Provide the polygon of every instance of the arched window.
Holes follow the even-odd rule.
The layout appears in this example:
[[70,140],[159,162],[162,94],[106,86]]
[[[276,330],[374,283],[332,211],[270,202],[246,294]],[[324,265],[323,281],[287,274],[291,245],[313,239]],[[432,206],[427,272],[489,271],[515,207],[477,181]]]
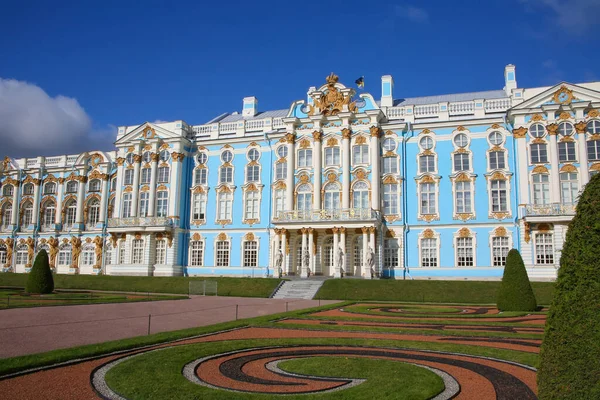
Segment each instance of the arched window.
[[4,205],[1,210],[0,208],[1,214],[1,224],[3,228],[5,228],[12,224],[12,203],[8,202],[4,204]]
[[147,151],[143,153],[142,158],[143,162],[146,163],[150,163],[151,159],[151,153],[148,151]]
[[13,196],[14,192],[14,186],[12,185],[7,185],[3,187],[3,195],[9,197],[9,196]]
[[434,183],[420,183],[420,206],[422,215],[431,214],[436,214],[437,207],[436,206],[436,192]]
[[34,185],[30,183],[26,184],[25,184],[23,188],[23,195],[33,195],[34,193]]
[[56,208],[55,202],[52,200],[47,200],[43,205],[42,226],[45,228],[52,228],[55,222]]
[[399,251],[398,239],[394,238],[389,238],[384,240],[384,245],[383,264],[385,269],[390,269],[397,268],[399,265],[398,249]]
[[52,182],[49,182],[45,184],[44,189],[44,193],[45,195],[54,194],[56,193],[56,184]]
[[544,205],[550,203],[550,191],[549,174],[534,174],[532,178],[533,182],[533,199],[535,205]]
[[139,209],[138,216],[141,217],[146,217],[148,213],[149,199],[149,193],[147,192],[141,192],[139,196],[140,196],[139,201]]
[[543,125],[541,124],[532,124],[534,125],[530,126],[529,131],[532,137],[536,138],[540,138],[544,136],[545,134],[545,129]]
[[82,250],[80,258],[80,262],[82,267],[89,267],[94,265],[95,259],[95,255],[94,246],[92,245],[84,245],[83,249]]
[[69,200],[65,205],[65,209],[64,220],[63,222],[66,227],[70,227],[71,226],[75,223],[76,219],[77,206],[75,200]]
[[472,213],[471,188],[471,182],[460,181],[455,183],[455,205],[456,213]]
[[216,241],[216,267],[226,267],[230,265],[230,245],[229,241]]
[[16,264],[19,265],[26,265],[28,261],[28,247],[26,244],[22,244],[17,247],[16,258]]
[[507,191],[507,186],[505,180],[491,180],[491,188],[492,212],[508,212]]
[[275,218],[279,218],[281,213],[286,210],[285,209],[285,202],[286,194],[284,189],[278,189],[275,191],[274,200],[274,216]]
[[218,194],[218,202],[219,200],[218,207],[219,211],[218,212],[218,220],[232,220],[232,206],[233,198],[232,193],[228,192],[222,192]]
[[76,181],[69,181],[66,186],[66,193],[76,193],[78,188],[78,182]]
[[306,211],[312,210],[312,187],[308,184],[303,184],[298,187],[297,192],[297,210]]
[[88,203],[88,219],[87,223],[89,227],[93,227],[99,222],[99,218],[100,204],[99,200],[95,198],[92,198]]
[[101,188],[101,181],[98,179],[94,179],[89,182],[89,192],[100,192]]
[[324,189],[324,209],[330,210],[339,209],[340,203],[340,189],[339,184],[333,182],[326,185]]
[[26,227],[32,224],[33,220],[33,206],[32,202],[28,201],[23,206],[22,211],[21,226],[25,228]]
[[[353,208],[358,209],[366,209],[370,208],[369,205],[369,188],[366,182],[362,181],[358,181],[360,182],[355,183],[352,189],[353,195]],[[384,192],[385,195],[385,189]]]
[[166,183],[169,181],[169,177],[170,169],[168,166],[158,167],[158,177],[157,181],[160,183]]
[[192,241],[190,245],[190,266],[195,267],[199,267],[203,266],[203,255],[204,243],[201,241]]
[[132,194],[130,193],[124,193],[123,195],[122,214],[122,218],[130,218],[131,216],[132,202]]
[[156,216],[159,217],[166,217],[168,212],[168,192],[166,191],[161,191],[157,193],[157,195]]
[[65,244],[60,247],[58,255],[58,260],[57,265],[60,266],[69,266],[71,265],[72,257],[72,248],[70,244]]

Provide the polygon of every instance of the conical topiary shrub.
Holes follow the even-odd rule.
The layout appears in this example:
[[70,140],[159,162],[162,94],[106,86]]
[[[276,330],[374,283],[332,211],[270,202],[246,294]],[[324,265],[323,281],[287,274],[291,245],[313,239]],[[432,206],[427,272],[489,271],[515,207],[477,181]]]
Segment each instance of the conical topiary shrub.
[[570,224],[563,248],[553,300],[549,312],[540,355],[540,366],[538,376],[539,398],[543,400],[600,399],[600,176],[594,176],[587,185],[578,202],[576,215]]
[[505,267],[501,284],[497,298],[497,306],[500,311],[535,311],[537,307],[536,299],[531,286],[523,260],[518,250],[512,248],[508,253]]
[[46,294],[51,293],[54,289],[54,285],[52,273],[49,264],[49,259],[46,250],[41,250],[36,257],[32,268],[27,279],[26,290],[28,293],[41,294]]

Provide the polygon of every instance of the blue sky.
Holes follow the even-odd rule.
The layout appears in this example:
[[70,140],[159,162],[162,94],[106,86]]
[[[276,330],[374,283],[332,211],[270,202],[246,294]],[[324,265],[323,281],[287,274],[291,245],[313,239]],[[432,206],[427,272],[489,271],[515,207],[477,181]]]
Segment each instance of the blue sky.
[[287,108],[293,100],[305,98],[307,89],[324,83],[324,78],[333,70],[347,86],[364,74],[367,90],[379,99],[382,74],[394,75],[396,98],[503,88],[503,67],[509,63],[516,64],[518,87],[548,86],[563,80],[576,83],[600,79],[600,56],[596,46],[600,25],[596,22],[600,7],[599,0],[575,0],[407,1],[244,1],[213,2],[103,1],[4,1],[0,18],[0,134],[1,152],[14,157],[71,153],[94,148],[109,149],[116,134],[115,126],[140,124],[146,121],[185,119],[189,124],[200,124],[224,112],[241,111],[243,96],[257,96],[260,110]]

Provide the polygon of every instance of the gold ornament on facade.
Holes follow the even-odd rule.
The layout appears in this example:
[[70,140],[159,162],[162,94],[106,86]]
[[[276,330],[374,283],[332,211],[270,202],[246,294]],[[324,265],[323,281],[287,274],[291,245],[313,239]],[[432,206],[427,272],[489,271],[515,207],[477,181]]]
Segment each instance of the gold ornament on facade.
[[133,153],[135,150],[134,146],[131,146],[127,148],[126,152],[129,153]]
[[26,268],[30,268],[32,267],[34,254],[35,242],[33,238],[29,237],[26,241],[27,247],[28,261],[26,265]]
[[88,237],[88,238],[85,239],[85,243],[89,244],[92,243],[92,239]]
[[524,222],[524,239],[526,243],[529,243],[530,241],[530,234],[531,226],[529,222]]
[[366,178],[366,174],[365,170],[361,169],[357,169],[355,173],[355,177],[357,180],[361,180]]
[[535,138],[530,142],[533,144],[546,144],[546,141],[542,138]]
[[516,139],[525,138],[526,135],[528,130],[526,127],[518,127],[520,128],[513,129],[512,134],[513,132],[513,137]]
[[440,217],[436,214],[427,214],[421,216],[421,219],[429,223],[430,222],[431,222],[434,220],[438,220],[439,218]]
[[319,131],[315,131],[312,133],[313,139],[316,142],[320,142],[322,138],[322,133]]
[[540,114],[534,114],[531,118],[532,121],[537,122],[542,121],[544,119],[542,115]]
[[233,147],[231,145],[227,144],[226,144],[220,149],[233,149]]
[[533,168],[532,172],[533,174],[544,173],[549,173],[549,171],[547,167],[543,165],[537,165],[537,166]]
[[499,237],[504,237],[508,236],[507,234],[507,230],[503,227],[497,227],[494,232],[494,236]]
[[469,229],[469,228],[464,227],[460,229],[458,233],[458,237],[463,238],[467,238],[471,237],[471,232]]
[[566,104],[570,104],[575,98],[572,91],[565,86],[563,85],[560,89],[555,92],[553,96],[553,99],[555,103]]
[[194,233],[192,237],[192,240],[195,241],[200,241],[201,239],[201,235],[198,233]]
[[184,160],[185,156],[185,154],[181,153],[173,152],[171,155],[174,161],[177,162],[181,162]]
[[194,194],[204,194],[205,192],[204,188],[201,186],[196,186],[193,191]]
[[422,179],[417,180],[419,184],[420,183],[435,183],[435,180],[430,175],[426,175],[421,178]]
[[97,269],[101,268],[102,262],[103,242],[102,238],[100,236],[96,236],[93,241],[95,245],[95,258],[96,256],[94,268]]
[[424,128],[423,132],[422,130],[420,134],[428,134],[432,133],[432,131],[426,128],[425,130]]
[[300,183],[304,184],[309,182],[310,179],[308,175],[307,174],[303,174],[299,176]]
[[51,182],[56,182],[57,180],[57,179],[53,174],[49,174],[43,181],[44,183]]
[[559,116],[559,120],[567,120],[573,117],[571,115],[569,112],[564,111],[562,112],[561,112]]
[[394,131],[390,130],[386,130],[388,131],[385,131],[385,136],[393,136],[393,135],[397,136],[397,135]]
[[433,151],[429,150],[431,149],[425,149],[427,150],[423,150],[420,154],[421,155],[434,155]]
[[493,129],[498,129],[502,127],[498,124],[496,123],[495,123],[491,125],[492,130]]
[[384,155],[383,153],[383,157],[386,158],[392,157],[396,157],[396,153],[395,153],[392,151],[387,151]]
[[327,176],[328,181],[331,182],[335,182],[337,179],[337,175],[334,173],[329,173]]
[[4,171],[8,171],[10,167],[10,158],[7,156],[6,155],[2,163],[3,168],[1,169]]
[[[165,143],[163,143],[159,148],[159,150],[166,150],[170,148],[169,144]],[[199,150],[203,150],[201,148],[205,149],[204,146],[201,146],[200,145]]]
[[60,177],[60,178],[57,179],[57,182],[60,184],[64,184],[65,182],[65,178]]
[[56,256],[57,256],[59,250],[58,245],[59,247],[59,240],[51,236],[48,240],[47,243],[49,247],[49,263],[52,269],[53,268],[55,267]]
[[87,177],[90,179],[101,179],[105,181],[109,179],[108,174],[101,173],[100,171],[96,170],[95,170]]
[[459,173],[454,180],[456,182],[470,182],[472,181],[471,177],[466,174],[467,173]]
[[326,143],[326,146],[337,146],[339,144],[338,140],[332,137],[328,139]]
[[246,241],[253,241],[255,240],[255,236],[252,232],[248,232],[245,236],[246,237],[244,237]]
[[246,187],[246,191],[249,192],[251,192],[258,191],[258,190],[257,186],[253,183],[251,183]]
[[147,185],[145,185],[140,188],[140,192],[148,192],[149,190],[149,186]]
[[72,253],[72,260],[71,267],[76,269],[78,268],[79,256],[81,252],[81,245],[82,243],[80,238],[76,237],[72,237],[71,239]]
[[498,180],[505,181],[509,179],[503,174],[504,173],[499,172],[495,172],[490,178],[492,180]]
[[600,114],[597,110],[593,109],[592,109],[587,113],[587,117],[590,118],[595,118],[599,116]]
[[464,126],[461,125],[457,127],[456,130],[458,131],[462,131],[466,130]]
[[341,131],[343,139],[350,139],[352,134],[352,130],[348,128],[343,128]]
[[369,129],[369,130],[371,137],[379,137],[381,133],[381,131],[380,127],[376,126],[371,126]]
[[575,139],[571,136],[564,136],[558,141],[561,142],[575,142]]
[[600,171],[600,163],[595,163],[591,165],[589,170],[592,171]]
[[394,214],[389,214],[391,215],[385,215],[384,218],[386,222],[391,223],[395,222],[395,221],[399,220],[400,217],[398,215]]
[[145,145],[143,149],[144,151],[148,151],[152,150],[152,145],[150,144],[146,144],[148,145]]
[[463,148],[460,148],[458,149],[453,153],[455,153],[463,154],[470,153],[467,149]]
[[362,135],[356,137],[355,142],[356,145],[361,145],[366,144],[366,137]]
[[126,158],[118,157],[116,160],[118,166],[120,166],[124,165],[125,159]]
[[164,235],[167,241],[167,244],[170,249],[172,246],[173,240],[173,236],[172,232],[168,231],[164,233]]
[[142,169],[150,169],[151,167],[150,163],[145,163],[142,167]]
[[232,191],[230,187],[225,185],[218,188],[217,187],[216,192],[219,193],[232,193]]
[[251,226],[251,227],[256,224],[259,223],[259,220],[255,218],[251,219],[246,219],[242,221],[243,224],[247,224]]
[[475,218],[474,214],[472,213],[457,213],[455,218],[453,219],[458,219],[464,221],[470,220]]
[[277,190],[286,189],[287,186],[285,182],[281,180],[279,181],[278,181],[274,184],[274,188]]
[[165,191],[169,189],[163,184],[162,184],[160,185],[155,189],[158,191],[164,190]]
[[143,131],[143,137],[147,139],[151,139],[155,137],[156,135],[155,131],[152,127],[148,126],[146,126],[146,127]]
[[127,186],[123,191],[124,193],[128,193],[133,191],[133,188],[131,186]]
[[422,237],[427,239],[431,239],[435,237],[434,231],[431,229],[425,229],[422,233]]
[[383,179],[382,183],[387,184],[396,184],[398,183],[397,179],[393,176],[392,175],[388,175]]
[[40,179],[35,179],[29,175],[23,180],[23,183],[31,183],[35,185],[39,185],[41,181]]
[[504,150],[501,146],[497,145],[495,145],[490,149],[489,148],[488,152],[505,151]]
[[536,226],[537,231],[538,231],[541,233],[546,233],[550,231],[550,225],[549,225],[545,223],[541,223]]
[[307,115],[314,115],[317,110],[323,115],[327,116],[336,115],[344,110],[343,109],[344,104],[348,106],[348,110],[352,112],[356,111],[356,107],[355,102],[351,102],[351,99],[349,95],[345,95],[338,90],[335,86],[339,79],[337,75],[331,73],[326,79],[327,87],[324,91],[324,94],[319,98],[313,98],[314,105],[308,104],[309,110]]
[[290,144],[294,144],[295,142],[295,135],[292,133],[287,133],[285,136],[285,141]]
[[134,162],[136,163],[140,163],[142,159],[142,156],[138,154],[135,154],[133,157]]
[[222,232],[217,236],[217,240],[220,241],[226,241],[227,239],[227,235],[223,232]]
[[305,149],[310,148],[310,141],[308,139],[304,138],[299,142],[299,145],[300,149]]
[[555,123],[553,123],[548,125],[547,124],[546,128],[550,136],[551,135],[557,135],[558,133],[558,125]]
[[19,181],[14,179],[10,177],[9,177],[5,179],[3,183],[4,185],[8,185],[19,186],[20,184],[20,182]]
[[496,213],[491,213],[490,216],[495,219],[502,220],[507,218],[511,215],[507,212],[494,212]]
[[232,220],[228,219],[221,219],[216,221],[217,225],[221,225],[223,227],[227,225],[228,225],[232,224]]
[[584,121],[580,121],[574,125],[577,133],[579,134],[583,134],[586,133],[587,129],[586,123]]

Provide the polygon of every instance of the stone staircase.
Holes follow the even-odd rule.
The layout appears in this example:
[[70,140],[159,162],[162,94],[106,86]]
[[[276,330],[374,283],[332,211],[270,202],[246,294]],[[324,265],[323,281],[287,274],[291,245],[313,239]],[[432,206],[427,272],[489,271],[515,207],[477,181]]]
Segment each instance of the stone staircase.
[[323,280],[291,280],[289,281],[285,281],[271,297],[278,299],[312,299],[324,282]]

